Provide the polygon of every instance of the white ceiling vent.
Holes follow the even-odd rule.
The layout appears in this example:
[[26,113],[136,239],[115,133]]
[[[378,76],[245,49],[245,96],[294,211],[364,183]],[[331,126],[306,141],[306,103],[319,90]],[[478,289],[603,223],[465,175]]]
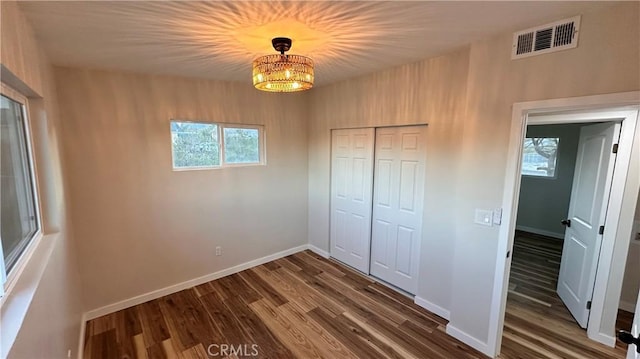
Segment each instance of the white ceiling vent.
[[580,22],[580,16],[576,16],[571,18],[562,20],[536,27],[514,33],[513,40],[512,59],[516,59],[558,51],[564,50],[577,47]]

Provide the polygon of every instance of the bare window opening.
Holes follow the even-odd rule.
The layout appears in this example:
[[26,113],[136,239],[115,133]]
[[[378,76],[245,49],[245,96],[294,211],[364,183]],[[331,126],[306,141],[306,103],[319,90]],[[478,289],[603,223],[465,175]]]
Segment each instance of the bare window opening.
[[531,138],[525,138],[523,152],[522,175],[539,177],[554,178],[556,177],[556,167],[559,142],[559,138],[545,137],[533,137]]
[[25,108],[25,104],[1,94],[0,98],[1,140],[0,160],[1,168],[1,221],[0,225],[1,231],[0,239],[1,244],[0,253],[2,257],[0,261],[2,273],[0,277],[5,278],[12,270],[35,236],[39,229],[37,217],[32,161],[29,145],[28,127]]
[[264,132],[262,126],[215,123],[205,123],[181,121],[171,121],[171,132],[173,163],[173,170],[198,169],[208,169],[235,166],[259,165],[264,164]]

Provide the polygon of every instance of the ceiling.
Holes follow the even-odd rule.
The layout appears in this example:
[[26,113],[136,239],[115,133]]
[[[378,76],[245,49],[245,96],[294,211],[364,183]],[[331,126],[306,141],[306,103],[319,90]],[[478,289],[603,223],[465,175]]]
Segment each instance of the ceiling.
[[321,85],[442,54],[480,39],[500,33],[519,30],[610,6],[612,2],[351,2],[298,1],[216,2],[177,1],[159,2],[48,1],[44,2],[21,2],[20,5],[53,63],[57,65],[121,70],[148,73],[177,75],[213,79],[251,82],[251,61],[257,56],[274,53],[270,40],[278,35],[293,38],[291,53],[312,57],[316,63],[316,84]]

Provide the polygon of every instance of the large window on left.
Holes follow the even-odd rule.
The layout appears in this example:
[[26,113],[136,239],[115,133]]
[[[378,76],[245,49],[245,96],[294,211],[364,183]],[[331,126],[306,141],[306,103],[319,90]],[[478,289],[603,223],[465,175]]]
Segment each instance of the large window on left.
[[3,85],[0,100],[0,198],[1,205],[0,212],[0,265],[2,285],[17,266],[29,245],[39,231],[35,183],[26,107],[26,99]]

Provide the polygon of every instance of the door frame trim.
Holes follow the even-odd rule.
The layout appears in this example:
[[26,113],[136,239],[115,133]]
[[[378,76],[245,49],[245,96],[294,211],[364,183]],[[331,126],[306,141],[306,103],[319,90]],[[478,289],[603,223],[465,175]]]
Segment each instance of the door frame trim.
[[[625,263],[619,264],[613,263],[615,244],[628,247],[631,236],[635,206],[640,188],[640,181],[627,181],[628,176],[637,178],[640,171],[640,161],[631,161],[632,147],[640,145],[640,133],[638,117],[638,111],[640,107],[640,91],[547,100],[515,103],[513,107],[502,205],[504,216],[499,232],[497,256],[492,297],[490,308],[489,335],[486,345],[487,354],[494,357],[500,353],[511,264],[511,258],[507,258],[507,253],[512,250],[519,196],[522,149],[527,124],[559,123],[553,116],[563,112],[572,111],[579,112],[609,110],[626,110],[629,115],[623,121],[606,219],[606,223],[618,224],[605,226],[595,283],[590,317],[587,332],[589,338],[610,346],[615,346],[615,338],[600,330],[607,292],[613,293],[617,290],[619,297],[621,286],[607,290],[609,282],[609,275],[624,270]],[[582,117],[565,115],[562,123],[590,122]],[[608,237],[615,239],[607,241]]]

